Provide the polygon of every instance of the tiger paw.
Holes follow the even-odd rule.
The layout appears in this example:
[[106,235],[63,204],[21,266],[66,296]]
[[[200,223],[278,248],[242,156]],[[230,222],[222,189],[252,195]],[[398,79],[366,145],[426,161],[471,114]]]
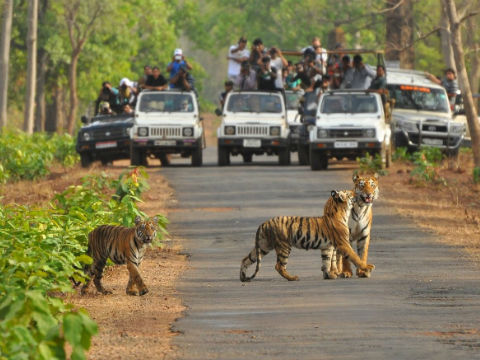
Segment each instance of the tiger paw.
[[299,277],[297,276],[290,276],[286,279],[289,281],[298,281],[299,279]]
[[335,279],[337,278],[337,274],[336,273],[331,271],[332,272],[325,272],[323,273],[324,277],[324,279]]
[[146,288],[143,289],[139,291],[139,296],[142,296],[148,293],[150,291]]
[[345,278],[351,278],[353,276],[352,272],[348,271],[343,271],[345,272],[340,273],[340,277]]
[[364,270],[366,272],[370,272],[375,269],[375,265],[371,264],[366,264],[366,268],[362,270]]
[[371,275],[371,271],[364,271],[360,269],[357,269],[357,276],[361,278],[369,278]]
[[104,289],[102,289],[98,291],[104,295],[108,295],[112,294],[112,291]]

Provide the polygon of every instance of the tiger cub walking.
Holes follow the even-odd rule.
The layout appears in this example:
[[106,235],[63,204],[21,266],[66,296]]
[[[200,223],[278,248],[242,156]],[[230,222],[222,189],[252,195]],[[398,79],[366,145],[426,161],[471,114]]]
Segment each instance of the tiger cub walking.
[[[274,248],[277,254],[277,262],[275,268],[279,274],[288,280],[298,280],[298,276],[291,276],[286,269],[289,255],[293,247],[304,249],[320,249],[322,257],[322,271],[325,279],[335,279],[337,275],[336,259],[334,258],[335,248],[347,258],[352,260],[358,267],[367,271],[374,269],[374,265],[367,264],[359,258],[350,246],[349,239],[348,221],[353,204],[354,196],[352,191],[332,191],[330,196],[325,205],[323,217],[309,217],[287,216],[273,218],[260,225],[256,233],[255,246],[241,262],[240,277],[241,282],[249,281],[255,277],[259,270],[262,257]],[[247,267],[256,262],[257,263],[255,271],[252,276],[246,277]]]
[[[373,216],[372,209],[373,202],[378,198],[379,191],[378,186],[378,178],[377,174],[369,176],[360,176],[355,174],[352,179],[354,184],[355,202],[348,222],[350,231],[350,242],[352,246],[356,242],[358,255],[362,261],[367,262]],[[347,278],[352,276],[352,271],[350,262],[345,259],[340,254],[337,257],[337,265],[340,275]],[[356,273],[358,277],[370,277],[371,273],[367,271],[357,268]]]
[[129,279],[126,291],[127,295],[137,295],[134,286],[138,287],[138,295],[142,295],[149,292],[139,273],[138,268],[141,263],[146,250],[146,245],[152,242],[156,236],[158,221],[157,216],[150,220],[142,220],[138,215],[135,219],[135,226],[131,228],[121,226],[103,225],[98,227],[88,234],[88,249],[87,254],[93,259],[93,263],[86,269],[86,274],[90,277],[82,288],[81,293],[84,294],[93,278],[97,291],[106,294],[111,294],[102,285],[101,280],[103,275],[103,271],[108,257],[116,264],[127,264],[127,268],[129,272]]

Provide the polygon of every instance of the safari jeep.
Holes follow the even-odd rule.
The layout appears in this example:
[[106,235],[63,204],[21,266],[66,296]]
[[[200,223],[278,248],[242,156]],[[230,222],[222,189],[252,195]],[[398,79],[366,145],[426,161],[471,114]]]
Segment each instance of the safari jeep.
[[222,114],[222,122],[217,131],[218,143],[218,166],[230,165],[230,156],[242,156],[245,163],[251,162],[253,155],[278,155],[280,165],[288,165],[290,161],[289,140],[289,132],[284,97],[281,92],[249,91],[232,91],[227,96]]
[[340,160],[345,157],[352,160],[370,153],[371,155],[380,154],[383,167],[389,167],[391,159],[391,132],[390,125],[386,123],[384,111],[380,94],[358,90],[341,90],[326,92],[320,97],[315,126],[311,128],[309,133],[310,147],[310,165],[312,170],[327,169],[329,159],[334,158]]
[[135,113],[134,124],[130,132],[131,142],[130,160],[132,165],[147,165],[147,157],[158,157],[164,166],[168,162],[167,154],[179,154],[183,157],[191,157],[191,166],[202,166],[204,142],[204,134],[195,92],[169,91],[142,91],[138,98]]
[[466,127],[464,123],[453,120],[450,104],[445,89],[427,79],[423,72],[411,70],[387,69],[387,87],[391,98],[395,100],[395,104],[392,114],[392,128],[395,147],[406,147],[410,150],[416,150],[422,147],[429,146],[436,147],[451,155],[456,155],[465,136]]

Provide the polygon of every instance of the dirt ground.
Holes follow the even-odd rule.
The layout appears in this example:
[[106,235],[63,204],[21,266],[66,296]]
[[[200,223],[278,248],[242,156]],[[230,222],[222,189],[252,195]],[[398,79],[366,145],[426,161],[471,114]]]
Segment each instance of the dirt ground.
[[[128,272],[125,266],[111,266],[105,273],[104,286],[114,292],[106,296],[97,294],[92,285],[89,293],[82,297],[76,294],[69,295],[70,301],[76,305],[86,308],[99,325],[99,335],[94,337],[88,359],[166,359],[175,357],[175,351],[170,344],[173,334],[169,326],[181,315],[184,308],[175,290],[175,282],[188,265],[187,260],[180,252],[179,240],[166,237],[163,249],[152,249],[148,251],[140,268],[141,273],[150,291],[147,295],[140,297],[126,296],[125,289],[128,279]],[[450,170],[446,163],[439,173],[446,181],[447,185],[432,185],[424,186],[412,183],[410,174],[411,166],[398,162],[394,163],[388,175],[380,178],[380,196],[394,207],[400,215],[410,218],[419,226],[439,235],[437,240],[459,246],[459,251],[463,252],[474,261],[480,262],[480,186],[472,183],[472,155],[460,154],[459,165]],[[97,163],[88,170],[77,167],[70,169],[54,168],[51,175],[45,179],[33,182],[22,182],[0,186],[0,202],[4,204],[14,203],[28,205],[46,205],[54,194],[62,191],[71,184],[78,184],[85,175],[102,171],[116,177],[128,166],[129,161],[117,161],[111,166],[103,167]],[[155,162],[147,173],[157,173],[148,180],[151,189],[143,195],[144,203],[140,206],[148,215],[161,214],[168,216],[168,206],[175,203],[175,194],[164,178],[158,175],[159,163]],[[216,141],[214,133],[219,120],[213,115],[207,114],[204,121],[207,132],[207,145],[214,145]]]

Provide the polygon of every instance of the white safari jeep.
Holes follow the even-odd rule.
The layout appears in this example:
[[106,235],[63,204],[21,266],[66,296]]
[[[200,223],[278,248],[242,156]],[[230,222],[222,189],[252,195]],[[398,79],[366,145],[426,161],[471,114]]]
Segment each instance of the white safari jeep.
[[195,92],[169,91],[142,91],[137,101],[134,125],[131,129],[131,147],[130,156],[132,165],[146,165],[147,156],[153,156],[159,158],[163,164],[168,163],[167,154],[179,154],[183,157],[191,157],[192,166],[202,166],[202,153],[204,146],[204,134]]
[[316,117],[316,125],[309,131],[310,149],[310,164],[312,170],[327,169],[330,157],[340,160],[345,157],[353,160],[368,153],[381,155],[383,167],[389,167],[391,159],[391,132],[390,125],[386,123],[384,111],[380,94],[358,90],[340,90],[323,93],[320,99]]
[[387,69],[387,87],[391,98],[395,100],[395,104],[392,114],[392,126],[394,143],[395,147],[406,147],[410,150],[415,150],[427,146],[436,147],[447,153],[453,155],[457,153],[465,135],[466,128],[464,123],[453,118],[446,91],[442,86],[438,85],[427,79],[423,72],[411,70],[393,69]]
[[230,156],[242,155],[245,163],[252,162],[252,156],[265,154],[272,155],[278,155],[280,165],[288,165],[290,161],[289,140],[289,130],[286,115],[286,108],[283,94],[279,92],[251,91],[232,91],[227,96],[222,114],[222,122],[217,131],[218,143],[218,166],[230,165]]

